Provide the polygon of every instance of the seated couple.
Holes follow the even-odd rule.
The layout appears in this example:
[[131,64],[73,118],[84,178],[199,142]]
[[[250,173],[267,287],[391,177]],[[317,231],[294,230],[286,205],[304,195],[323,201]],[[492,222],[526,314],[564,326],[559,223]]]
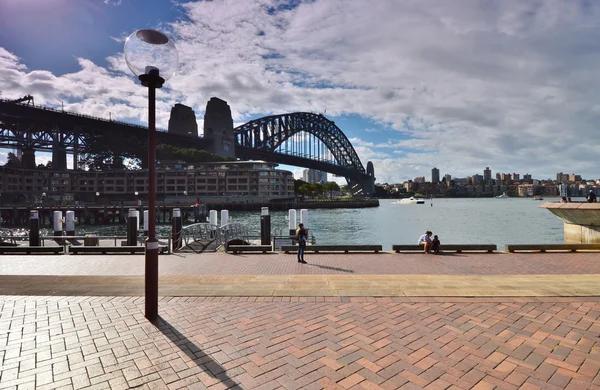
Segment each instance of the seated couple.
[[423,245],[424,247],[424,253],[431,253],[432,251],[435,253],[439,253],[440,244],[440,240],[439,240],[437,235],[434,236],[432,240],[432,237],[431,239],[432,233],[431,231],[426,231],[426,233],[424,234],[419,238],[418,245]]

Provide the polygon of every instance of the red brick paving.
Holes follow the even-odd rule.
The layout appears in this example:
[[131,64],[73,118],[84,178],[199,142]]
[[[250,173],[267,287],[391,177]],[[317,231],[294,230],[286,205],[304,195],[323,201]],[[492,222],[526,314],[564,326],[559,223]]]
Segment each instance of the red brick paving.
[[[294,254],[243,254],[237,255],[221,253],[199,254],[184,254],[160,255],[160,274],[165,275],[264,275],[377,274],[485,275],[524,274],[600,274],[600,253],[451,253],[440,255],[425,255],[421,253],[406,253],[306,254],[306,260],[310,263],[305,265],[297,263]],[[0,275],[140,275],[144,273],[144,255],[49,255],[45,256],[25,255],[5,255],[0,262]]]
[[159,311],[163,319],[155,326],[144,320],[142,298],[80,297],[12,297],[0,297],[0,389],[129,389],[209,389],[232,388],[257,389],[337,388],[342,389],[495,389],[600,389],[600,298],[357,298],[309,297],[285,298],[259,297],[161,298]]

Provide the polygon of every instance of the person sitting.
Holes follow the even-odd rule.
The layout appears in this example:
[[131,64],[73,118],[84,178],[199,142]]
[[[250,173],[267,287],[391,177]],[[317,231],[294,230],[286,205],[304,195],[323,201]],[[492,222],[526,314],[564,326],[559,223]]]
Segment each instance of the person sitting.
[[431,250],[435,253],[439,253],[441,243],[438,237],[438,235],[434,235],[434,237],[432,241],[432,245]]
[[561,201],[561,203],[567,203],[567,198],[566,196],[562,196]]
[[421,236],[418,241],[418,245],[423,245],[424,247],[424,253],[430,253],[432,246],[432,238],[431,240],[432,232],[430,231],[426,231],[426,233]]

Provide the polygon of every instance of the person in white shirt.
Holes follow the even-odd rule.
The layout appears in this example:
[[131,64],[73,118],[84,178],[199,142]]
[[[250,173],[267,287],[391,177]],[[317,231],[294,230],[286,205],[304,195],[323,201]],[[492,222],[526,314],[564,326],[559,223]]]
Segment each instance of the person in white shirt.
[[431,238],[433,232],[429,231],[425,231],[427,232],[421,236],[418,241],[418,245],[423,245],[424,247],[424,253],[430,253],[432,246],[433,242]]

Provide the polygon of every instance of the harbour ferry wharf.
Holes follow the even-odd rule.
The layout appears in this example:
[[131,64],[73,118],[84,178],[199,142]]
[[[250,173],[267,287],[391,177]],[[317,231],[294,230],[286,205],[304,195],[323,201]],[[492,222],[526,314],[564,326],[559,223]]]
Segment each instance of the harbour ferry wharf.
[[308,265],[297,262],[294,254],[274,253],[267,254],[181,253],[160,256],[159,296],[159,320],[152,324],[144,318],[144,256],[120,255],[63,256],[59,255],[3,255],[0,261],[0,389],[226,389],[398,389],[600,389],[600,263],[597,253],[447,253],[440,255],[388,252],[376,254],[307,254]]

